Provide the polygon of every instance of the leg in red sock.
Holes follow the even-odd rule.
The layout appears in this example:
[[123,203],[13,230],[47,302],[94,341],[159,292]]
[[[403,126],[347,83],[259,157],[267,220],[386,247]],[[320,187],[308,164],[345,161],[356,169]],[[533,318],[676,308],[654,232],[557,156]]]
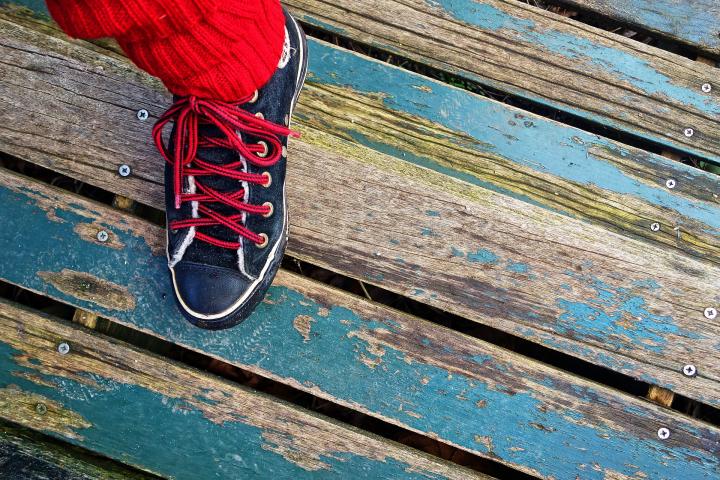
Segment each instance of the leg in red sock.
[[115,37],[131,60],[147,72],[160,78],[172,93],[183,96],[190,95],[226,101],[234,101],[262,87],[275,71],[283,49],[285,16],[278,0],[46,0],[53,19],[70,35],[79,38]]
[[[168,260],[171,279],[180,311],[192,324],[209,329],[229,328],[245,319],[262,299],[277,272],[286,244],[288,226],[285,193],[285,174],[290,118],[306,75],[307,54],[304,34],[296,22],[273,0],[47,0],[52,15],[69,35],[82,38],[115,37],[129,57],[140,67],[161,79],[176,98],[174,105],[158,120],[152,134],[166,164],[165,172]],[[171,123],[175,125],[169,146],[163,142],[163,129]]]

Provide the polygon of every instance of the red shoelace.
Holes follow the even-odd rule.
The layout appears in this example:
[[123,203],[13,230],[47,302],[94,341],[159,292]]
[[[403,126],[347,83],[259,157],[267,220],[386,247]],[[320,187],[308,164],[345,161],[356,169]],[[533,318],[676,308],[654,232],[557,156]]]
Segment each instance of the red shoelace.
[[[203,184],[202,177],[221,176],[252,184],[268,186],[273,179],[268,172],[256,174],[243,171],[243,162],[239,160],[225,165],[218,165],[205,161],[197,156],[198,147],[218,147],[235,150],[249,163],[262,168],[271,166],[278,162],[282,154],[281,136],[299,137],[298,133],[243,110],[238,106],[257,99],[256,93],[237,102],[229,103],[200,99],[194,96],[181,97],[163,114],[153,128],[153,137],[160,154],[173,167],[174,206],[178,210],[184,202],[198,202],[198,217],[170,222],[169,228],[175,230],[184,228],[223,225],[239,235],[259,245],[268,241],[266,236],[251,231],[243,225],[243,214],[271,215],[273,209],[272,204],[252,205],[243,201],[245,192],[242,187],[232,192],[220,192]],[[219,247],[237,250],[241,243],[222,240],[196,230],[195,238]],[[172,155],[162,138],[164,128],[171,122],[176,125]],[[222,137],[201,137],[198,130],[201,123],[216,126],[222,133]],[[224,216],[208,206],[213,203],[221,203],[234,208],[238,213]],[[186,175],[194,177],[196,189],[194,193],[183,192],[183,186]],[[246,144],[240,136],[250,135],[259,139],[257,143]]]

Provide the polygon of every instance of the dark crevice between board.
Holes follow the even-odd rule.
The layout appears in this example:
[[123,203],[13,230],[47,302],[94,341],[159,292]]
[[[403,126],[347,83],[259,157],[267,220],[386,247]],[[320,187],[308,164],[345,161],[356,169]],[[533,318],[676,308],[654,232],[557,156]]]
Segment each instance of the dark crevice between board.
[[[100,317],[94,331],[194,368],[205,371],[244,386],[360,429],[442,459],[494,477],[500,480],[532,480],[538,478],[509,467],[493,460],[481,457],[431,438],[330,401],[203,354]],[[68,321],[72,320],[74,308],[59,302],[5,282],[0,281],[0,297]]]
[[709,172],[720,173],[720,168],[710,162],[677,149],[656,143],[619,129],[613,128],[577,115],[572,114],[501,90],[422,63],[322,29],[305,22],[300,22],[305,32],[309,36],[381,61],[444,83],[523,110],[548,119],[646,151],[660,155],[664,152],[671,152],[681,163]]
[[[0,478],[23,480],[35,479],[58,480],[66,479],[72,472],[65,469],[72,468],[74,462],[94,467],[101,471],[115,475],[119,478],[150,480],[164,478],[153,474],[127,465],[77,446],[68,444],[43,433],[28,429],[12,422],[0,418],[0,440],[6,440],[0,444]],[[36,448],[41,452],[47,454],[47,459],[41,455],[31,459],[10,447],[18,441]],[[33,477],[17,476],[17,471],[21,471],[24,475],[31,474]],[[54,458],[62,460],[56,465],[51,465]],[[66,464],[67,459],[71,459],[70,464]]]
[[[637,397],[645,397],[651,385],[631,377],[577,358],[573,356],[476,322],[344,275],[303,261],[286,254],[281,267],[302,276],[415,316],[435,324],[444,326],[472,337],[480,339],[559,369]],[[41,181],[100,202],[112,207],[113,193],[88,185],[56,172],[16,158],[0,154],[0,167],[4,167]],[[675,399],[670,408],[682,413],[716,425],[720,425],[720,409],[675,394]],[[132,214],[164,228],[164,212],[146,205],[138,204]],[[73,308],[45,297],[35,295],[35,301],[41,306],[46,302],[54,308],[66,308],[56,316],[71,320],[74,312]],[[35,294],[20,289],[8,295],[21,295],[16,299],[1,292],[5,297],[28,305],[26,296]]]
[[[572,0],[523,0],[527,4],[566,17],[578,22],[601,29],[668,52],[694,60],[699,57],[714,58],[717,66],[718,57],[697,47],[669,37],[660,32],[652,31],[639,24],[631,23],[609,17],[585,8]],[[716,34],[720,35],[720,25]]]

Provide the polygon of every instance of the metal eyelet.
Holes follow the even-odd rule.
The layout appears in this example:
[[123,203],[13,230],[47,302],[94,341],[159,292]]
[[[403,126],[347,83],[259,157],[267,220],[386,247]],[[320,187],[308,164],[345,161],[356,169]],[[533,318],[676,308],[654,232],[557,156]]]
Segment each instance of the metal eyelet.
[[259,96],[259,91],[257,90],[255,90],[253,96],[249,101],[250,104],[254,103],[258,100]]
[[265,118],[263,113],[262,112],[259,112],[255,113],[255,116],[259,118],[264,120]]
[[287,156],[287,148],[286,146],[282,146],[281,154],[283,158],[286,158]]
[[264,240],[260,243],[257,243],[255,244],[257,248],[261,249],[266,247],[268,245],[269,241],[268,236],[264,233],[260,233],[259,236]]
[[267,177],[267,179],[266,183],[262,184],[261,185],[266,188],[271,186],[272,184],[272,177],[270,173],[266,171],[261,174]]
[[268,201],[263,203],[263,206],[265,206],[269,207],[269,209],[268,213],[264,214],[263,213],[263,217],[268,218],[272,216],[274,212],[274,204]]
[[257,156],[263,158],[267,156],[269,152],[269,148],[267,143],[264,141],[260,141],[256,143],[264,147],[264,151],[260,152],[257,153]]

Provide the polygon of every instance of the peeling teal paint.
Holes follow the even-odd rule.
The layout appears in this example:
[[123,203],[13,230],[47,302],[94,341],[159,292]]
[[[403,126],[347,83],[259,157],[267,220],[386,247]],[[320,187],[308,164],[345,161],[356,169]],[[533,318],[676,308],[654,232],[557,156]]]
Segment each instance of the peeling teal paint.
[[[710,202],[697,201],[667,190],[662,182],[652,185],[637,180],[594,152],[604,151],[654,164],[659,171],[672,171],[675,177],[685,182],[701,181],[720,183],[716,176],[650,153],[631,152],[625,147],[608,139],[537,117],[498,103],[388,65],[341,51],[320,42],[310,42],[310,67],[314,75],[313,82],[350,88],[361,93],[379,95],[386,107],[393,110],[418,116],[478,140],[477,144],[465,145],[478,151],[496,155],[544,174],[550,174],[582,185],[593,186],[622,195],[627,195],[672,211],[707,225],[709,234],[720,235],[720,207]],[[431,159],[410,154],[393,146],[371,140],[356,131],[348,131],[349,135],[359,143],[401,159],[490,190],[495,191],[568,216],[575,216],[574,212],[544,205],[529,198],[480,179],[472,174],[443,166]],[[412,85],[425,85],[433,90],[431,94],[412,88]],[[534,128],[526,128],[521,121],[526,118],[532,119]],[[478,118],[482,121],[468,123],[467,118]],[[552,148],[533,148],[537,145],[548,145]],[[511,125],[498,130],[495,125]],[[512,138],[507,138],[506,133],[512,133]]]
[[563,312],[558,319],[558,332],[574,338],[578,333],[584,337],[595,338],[610,346],[615,350],[631,352],[638,347],[655,352],[660,353],[670,340],[669,335],[693,339],[700,338],[698,334],[681,330],[670,316],[655,314],[647,310],[647,302],[643,297],[626,288],[612,286],[594,277],[585,278],[572,274],[584,281],[590,287],[596,291],[596,297],[585,301],[572,301],[561,298],[556,300],[556,304]]
[[[408,357],[408,353],[383,344],[384,355],[371,357],[380,361],[373,369],[362,362],[362,355],[371,351],[365,336],[399,334],[408,328],[387,319],[362,317],[345,307],[321,304],[298,292],[281,286],[272,286],[264,301],[246,322],[228,331],[210,332],[194,328],[181,318],[171,300],[164,257],[154,257],[143,239],[108,226],[126,247],[118,251],[96,243],[85,242],[73,234],[73,222],[84,220],[80,215],[60,210],[55,213],[64,222],[51,222],[29,197],[11,192],[0,186],[0,198],[7,227],[0,230],[0,265],[8,265],[0,274],[4,279],[54,296],[79,307],[89,306],[49,287],[36,274],[36,270],[60,271],[64,268],[85,271],[127,287],[137,297],[137,309],[125,313],[94,307],[99,312],[139,329],[160,334],[172,342],[209,352],[236,364],[313,386],[324,395],[363,406],[371,413],[400,421],[410,429],[436,433],[439,438],[468,449],[480,449],[474,435],[487,436],[492,442],[492,454],[501,460],[559,478],[602,478],[604,474],[586,466],[595,464],[630,476],[639,469],[650,478],[701,479],[718,468],[718,458],[697,451],[660,443],[655,435],[620,433],[592,418],[582,422],[569,422],[567,411],[549,407],[529,389],[490,382],[501,380],[505,367],[481,347],[470,353],[449,352],[447,345],[435,345],[426,337],[423,346],[463,360],[465,355],[479,369],[489,369],[476,379]],[[307,342],[294,331],[293,322],[298,315],[311,316],[311,340]],[[154,412],[163,400],[142,397],[145,407]],[[684,420],[676,418],[675,439],[681,436]],[[235,434],[234,440],[255,435],[251,430]],[[64,255],[50,256],[43,252],[61,249]],[[57,392],[47,388],[47,395],[61,395],[69,389]],[[415,415],[398,411],[403,405]],[[548,426],[548,430],[538,430],[537,425]],[[701,457],[702,463],[686,460]],[[637,467],[628,467],[630,458]],[[107,409],[92,405],[100,412]],[[24,262],[16,262],[21,253]],[[162,411],[158,418],[165,422]],[[127,413],[124,418],[137,418]]]
[[720,115],[720,106],[711,96],[703,94],[698,88],[691,89],[674,83],[672,79],[654,69],[645,61],[620,49],[606,46],[559,30],[540,28],[531,20],[519,18],[488,4],[476,2],[472,0],[431,0],[431,3],[439,5],[458,19],[470,24],[489,31],[505,30],[513,32],[516,39],[542,46],[550,52],[586,63],[589,67],[608,72],[651,95],[659,94],[710,115]]
[[451,247],[451,253],[452,257],[464,257],[471,263],[496,264],[499,262],[499,258],[496,254],[491,251],[487,249],[479,249],[474,252],[468,252],[466,253],[459,249],[455,247]]
[[[659,32],[702,47],[716,51],[720,50],[720,38],[717,27],[720,23],[720,7],[716,0],[694,0],[690,1],[672,0],[595,0],[591,3],[604,12],[629,23],[639,25],[648,30]],[[582,5],[583,1],[571,0]],[[591,5],[584,4],[586,8]]]
[[[165,396],[136,385],[122,383],[93,375],[94,386],[53,375],[42,375],[40,379],[56,386],[51,387],[30,381],[18,374],[35,374],[37,370],[20,366],[12,358],[23,353],[0,341],[0,388],[10,386],[51,399],[81,416],[90,423],[92,427],[79,429],[80,440],[64,439],[107,456],[176,479],[290,478],[306,479],[329,478],[442,478],[425,472],[409,471],[410,465],[390,458],[372,459],[346,452],[330,452],[317,458],[327,466],[317,470],[307,470],[269,449],[277,445],[263,435],[274,431],[265,431],[238,416],[237,421],[226,418],[221,422],[213,422],[199,409],[185,400]],[[217,403],[201,397],[202,402],[209,406]],[[289,451],[301,455],[305,452],[291,447]]]
[[435,217],[439,217],[440,215],[441,214],[437,211],[433,210],[426,210],[426,215],[428,216]]
[[515,262],[511,260],[507,260],[506,270],[511,272],[524,274],[530,272],[530,267],[527,263]]
[[474,263],[495,264],[499,262],[499,257],[495,254],[489,250],[485,249],[480,249],[473,253],[468,252],[466,256],[469,262]]

